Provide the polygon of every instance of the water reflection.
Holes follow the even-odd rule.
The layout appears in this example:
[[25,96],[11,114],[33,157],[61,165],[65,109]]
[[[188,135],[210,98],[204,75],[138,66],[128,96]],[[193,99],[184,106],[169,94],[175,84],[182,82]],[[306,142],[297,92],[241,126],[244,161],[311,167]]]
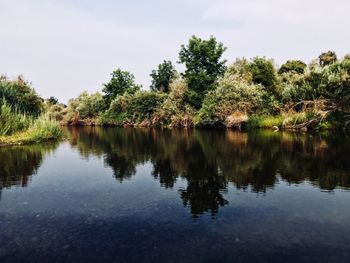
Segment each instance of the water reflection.
[[0,199],[1,197],[1,190],[4,188],[8,188],[12,186],[17,186],[26,187],[28,184],[32,175],[35,175],[42,162],[45,155],[46,154],[53,151],[57,147],[57,143],[54,144],[49,143],[45,144],[39,144],[28,146],[20,146],[4,147],[0,147]]
[[172,188],[179,177],[185,179],[187,186],[179,190],[179,194],[185,206],[189,206],[194,217],[209,211],[214,217],[219,208],[228,204],[224,194],[227,190],[230,183],[239,189],[261,193],[265,193],[267,189],[272,188],[281,180],[295,184],[310,182],[321,189],[327,191],[331,191],[338,187],[345,189],[350,188],[350,164],[348,154],[350,150],[350,143],[344,138],[323,139],[318,136],[308,134],[276,133],[268,131],[261,131],[253,133],[246,133],[214,131],[165,130],[98,128],[89,128],[69,129],[70,143],[78,149],[81,155],[87,158],[92,155],[102,157],[106,165],[110,166],[113,170],[115,178],[120,182],[132,178],[138,165],[150,162],[153,167],[152,175],[159,180],[161,187]]

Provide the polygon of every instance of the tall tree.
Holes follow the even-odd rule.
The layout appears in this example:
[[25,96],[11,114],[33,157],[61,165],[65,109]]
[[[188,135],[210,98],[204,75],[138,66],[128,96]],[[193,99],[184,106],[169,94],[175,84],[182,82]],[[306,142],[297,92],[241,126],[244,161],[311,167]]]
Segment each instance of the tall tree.
[[333,51],[329,51],[322,53],[319,57],[319,64],[323,67],[331,64],[337,61],[337,56],[335,52]]
[[253,81],[254,83],[263,85],[266,89],[267,91],[273,93],[271,94],[275,94],[277,93],[276,88],[276,71],[272,61],[267,59],[264,57],[255,57],[250,66],[250,68],[252,75]]
[[192,35],[187,46],[182,45],[179,55],[179,62],[185,64],[186,68],[184,75],[190,90],[188,98],[190,103],[196,108],[200,108],[203,99],[207,91],[215,88],[218,77],[222,76],[225,70],[225,66],[226,60],[221,60],[222,55],[226,49],[223,44],[219,42],[212,35],[207,41]]
[[158,65],[158,69],[152,71],[150,75],[152,78],[151,90],[156,91],[168,92],[170,83],[175,76],[176,72],[175,68],[174,67],[171,62],[172,61],[165,61],[165,59],[163,63]]
[[127,71],[124,71],[118,68],[118,69],[112,72],[111,75],[112,76],[110,81],[104,85],[103,91],[105,94],[104,98],[108,104],[115,98],[119,95],[121,95],[125,93],[133,94],[140,89],[139,85],[135,84],[135,79],[134,75]]
[[298,74],[303,74],[307,66],[303,61],[299,60],[289,60],[281,66],[278,72],[279,74],[291,72]]

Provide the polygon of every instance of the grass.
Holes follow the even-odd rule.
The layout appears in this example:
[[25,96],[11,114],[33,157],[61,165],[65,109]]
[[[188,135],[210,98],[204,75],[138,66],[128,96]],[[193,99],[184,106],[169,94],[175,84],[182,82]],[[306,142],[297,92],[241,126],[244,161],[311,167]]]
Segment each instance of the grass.
[[11,135],[17,132],[22,131],[29,128],[33,123],[33,118],[21,113],[16,109],[13,109],[5,102],[4,101],[0,107],[0,136],[6,136]]
[[251,128],[269,128],[278,127],[278,128],[282,127],[283,121],[283,117],[280,115],[272,116],[274,115],[254,115],[250,117],[248,121],[248,127]]
[[32,125],[28,129],[14,133],[11,135],[4,136],[0,136],[0,145],[26,144],[46,141],[57,140],[62,136],[62,132],[57,122],[51,120],[47,118],[42,116],[35,120],[34,120]]

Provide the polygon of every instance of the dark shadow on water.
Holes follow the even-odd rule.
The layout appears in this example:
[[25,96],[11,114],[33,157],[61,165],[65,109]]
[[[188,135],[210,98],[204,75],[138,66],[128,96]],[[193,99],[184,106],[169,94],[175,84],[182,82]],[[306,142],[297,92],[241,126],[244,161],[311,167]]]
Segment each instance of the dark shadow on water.
[[38,169],[42,163],[44,156],[49,153],[54,151],[57,147],[59,143],[48,143],[44,144],[38,144],[26,146],[22,146],[0,147],[0,200],[1,198],[1,190],[4,188],[9,188],[13,186],[19,186],[24,187],[28,186],[28,184],[32,176],[36,174]]
[[153,166],[152,176],[159,180],[161,187],[172,188],[180,176],[187,181],[187,187],[178,191],[185,206],[189,206],[194,217],[209,211],[214,217],[219,208],[229,203],[223,196],[231,182],[237,189],[263,193],[272,188],[281,180],[293,184],[308,182],[325,191],[332,191],[337,188],[350,189],[350,164],[348,154],[350,150],[350,143],[345,137],[339,136],[332,138],[322,138],[318,135],[264,131],[245,133],[230,131],[175,130],[149,129],[128,129],[87,127],[69,129],[70,143],[78,149],[81,155],[87,157],[91,155],[103,156],[105,164],[113,169],[115,177],[120,183],[136,174],[136,167],[147,162],[151,162]]

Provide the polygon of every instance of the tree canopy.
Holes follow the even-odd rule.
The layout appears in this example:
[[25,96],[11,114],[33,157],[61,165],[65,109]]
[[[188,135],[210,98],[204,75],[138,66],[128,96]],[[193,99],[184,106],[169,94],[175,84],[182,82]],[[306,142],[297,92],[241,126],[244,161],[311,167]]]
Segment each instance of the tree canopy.
[[319,57],[319,64],[323,67],[331,64],[337,61],[337,56],[335,52],[333,51],[329,51],[322,53]]
[[195,108],[199,108],[207,91],[209,90],[213,90],[218,79],[218,77],[222,76],[225,70],[225,66],[226,60],[222,60],[221,58],[226,49],[222,43],[217,41],[212,35],[208,40],[204,40],[193,35],[186,46],[182,45],[179,55],[179,62],[185,64],[186,69],[183,75],[187,81],[190,91],[189,96],[189,101]]
[[108,104],[115,98],[119,95],[123,95],[125,93],[133,94],[141,88],[136,84],[135,83],[135,79],[134,75],[127,71],[124,71],[118,68],[111,73],[111,79],[108,83],[104,84],[103,92],[106,93],[104,97],[106,101]]
[[254,83],[263,85],[267,90],[268,91],[273,94],[276,94],[276,71],[272,61],[267,59],[263,57],[256,57],[252,62],[250,65],[250,68],[253,80]]
[[299,74],[303,74],[307,66],[305,63],[300,60],[289,60],[281,66],[278,72],[279,74],[292,72],[293,73]]
[[176,71],[174,67],[170,61],[163,60],[165,61],[161,64],[159,64],[157,69],[152,71],[150,75],[152,79],[151,90],[156,91],[169,92],[169,87],[171,82],[175,76],[176,75]]

